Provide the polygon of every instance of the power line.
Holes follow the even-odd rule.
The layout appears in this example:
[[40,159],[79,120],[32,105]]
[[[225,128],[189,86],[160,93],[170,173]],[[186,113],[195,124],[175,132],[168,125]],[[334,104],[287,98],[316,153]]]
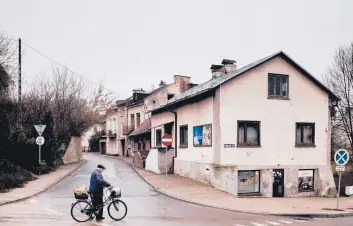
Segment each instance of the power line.
[[[100,86],[100,85],[96,83],[89,79],[88,79],[84,76],[78,73],[73,71],[64,65],[56,61],[44,54],[32,47],[22,41],[22,45],[23,44],[37,53],[47,59],[51,61],[64,68],[65,68],[72,73],[79,76],[84,79],[98,86]],[[105,90],[117,95],[116,93],[102,86],[103,90],[104,88]]]

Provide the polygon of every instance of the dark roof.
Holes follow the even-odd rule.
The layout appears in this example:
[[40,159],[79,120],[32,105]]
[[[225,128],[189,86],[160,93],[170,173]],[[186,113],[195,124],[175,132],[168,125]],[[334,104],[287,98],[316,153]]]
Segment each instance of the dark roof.
[[224,66],[222,65],[216,65],[212,64],[210,69],[212,70],[217,69],[215,70],[220,69]]
[[149,133],[151,130],[151,123],[149,118],[147,119],[134,130],[129,136],[129,137],[134,136],[140,135],[142,134]]
[[133,102],[132,96],[126,99],[122,100],[120,100],[116,101],[117,106],[119,107],[123,105],[127,105],[132,102]]
[[150,110],[151,112],[168,107],[187,99],[193,97],[195,97],[213,90],[229,80],[242,74],[276,57],[281,57],[302,73],[309,79],[324,91],[327,92],[332,100],[339,100],[339,98],[330,90],[324,85],[315,78],[301,66],[293,60],[286,54],[282,50],[276,53],[254,62],[243,67],[233,72],[219,77],[213,78],[180,94],[167,101],[164,105],[161,105]]
[[223,59],[222,64],[233,64],[237,61],[234,60]]

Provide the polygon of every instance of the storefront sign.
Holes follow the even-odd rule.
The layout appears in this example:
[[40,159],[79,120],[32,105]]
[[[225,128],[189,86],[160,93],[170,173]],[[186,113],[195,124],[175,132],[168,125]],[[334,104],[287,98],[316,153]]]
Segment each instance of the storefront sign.
[[300,170],[298,171],[299,175],[297,176],[302,177],[313,177],[313,170]]
[[206,124],[208,125],[194,126],[193,129],[193,142],[194,146],[201,146],[199,147],[206,146],[211,146],[212,144],[212,124]]

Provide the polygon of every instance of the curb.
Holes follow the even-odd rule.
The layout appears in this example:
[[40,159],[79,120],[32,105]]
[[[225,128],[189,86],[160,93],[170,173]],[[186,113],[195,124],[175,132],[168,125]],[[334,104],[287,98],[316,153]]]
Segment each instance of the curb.
[[297,218],[338,218],[349,217],[353,216],[353,212],[349,213],[345,213],[339,214],[341,213],[333,214],[290,214],[272,213],[256,212],[244,211],[227,208],[220,207],[211,205],[208,205],[192,201],[187,200],[173,195],[171,195],[157,188],[153,185],[146,179],[130,164],[129,164],[138,175],[149,185],[157,192],[171,198],[184,202],[201,206],[206,207],[218,209],[233,212],[247,214],[261,215],[268,216],[288,217]]
[[52,183],[47,186],[42,190],[31,195],[22,198],[14,199],[16,200],[7,201],[3,203],[0,203],[0,206],[2,206],[14,203],[23,201],[36,196],[44,192],[45,192],[59,183],[66,178],[71,175],[75,172],[88,161],[84,160],[82,160],[82,161],[79,165],[72,169],[67,173],[61,177],[56,180]]

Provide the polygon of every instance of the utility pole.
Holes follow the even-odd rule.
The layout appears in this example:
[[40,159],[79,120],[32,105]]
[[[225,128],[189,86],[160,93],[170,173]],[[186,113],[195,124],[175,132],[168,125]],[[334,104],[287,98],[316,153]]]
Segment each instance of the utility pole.
[[18,97],[19,105],[20,115],[19,119],[21,130],[22,128],[22,105],[21,88],[22,88],[21,85],[22,81],[21,80],[21,38],[19,38],[19,57],[18,74]]

